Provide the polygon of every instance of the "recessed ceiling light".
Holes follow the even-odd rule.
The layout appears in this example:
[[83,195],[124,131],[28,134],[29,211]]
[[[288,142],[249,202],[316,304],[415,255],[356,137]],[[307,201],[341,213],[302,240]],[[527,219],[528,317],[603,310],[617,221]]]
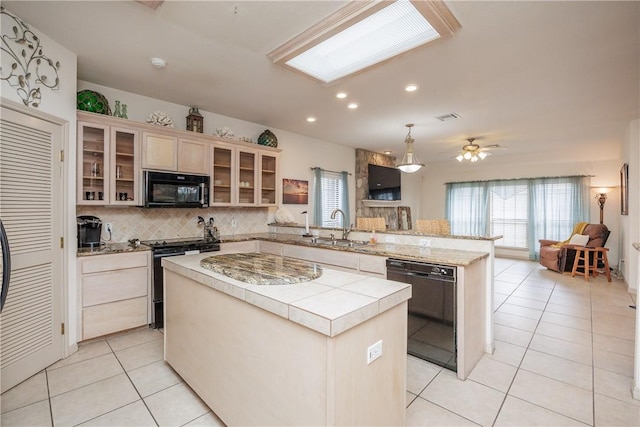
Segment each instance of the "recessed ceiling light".
[[347,97],[347,93],[343,92],[340,92],[336,94],[336,98],[341,99],[343,99]]
[[407,84],[405,87],[405,91],[410,92],[416,91],[419,87],[417,84]]
[[165,68],[166,64],[166,62],[164,59],[158,58],[152,58],[151,61],[152,65],[156,68],[158,69],[162,69]]
[[351,103],[346,106],[350,109],[356,109],[358,108],[358,104],[356,103]]
[[388,150],[383,152],[385,153],[383,154],[389,155],[393,152]]
[[316,121],[316,118],[311,116],[309,117],[307,117],[306,121],[311,123]]

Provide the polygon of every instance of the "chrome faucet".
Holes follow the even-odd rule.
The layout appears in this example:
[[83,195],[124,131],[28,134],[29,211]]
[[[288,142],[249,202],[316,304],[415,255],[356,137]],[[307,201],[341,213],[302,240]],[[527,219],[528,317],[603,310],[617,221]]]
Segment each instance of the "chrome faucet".
[[342,222],[343,230],[342,239],[345,240],[348,238],[348,234],[352,231],[351,228],[347,228],[345,215],[343,211],[340,209],[335,209],[331,214],[330,219],[335,219],[338,212],[342,215]]

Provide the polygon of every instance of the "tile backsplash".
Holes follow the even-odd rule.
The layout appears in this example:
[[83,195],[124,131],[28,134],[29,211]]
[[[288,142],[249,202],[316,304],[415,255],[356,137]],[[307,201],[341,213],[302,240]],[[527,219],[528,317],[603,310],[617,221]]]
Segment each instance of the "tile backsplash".
[[[100,218],[103,224],[103,240],[109,238],[104,226],[107,222],[113,224],[113,233],[110,242],[125,242],[130,239],[136,238],[142,240],[194,237],[203,237],[203,226],[197,224],[198,216],[202,216],[206,220],[212,217],[222,236],[229,235],[268,232],[269,208],[219,208],[197,209],[161,208],[154,209],[133,207],[121,208],[82,206],[77,206],[76,215],[92,215]],[[236,220],[236,227],[232,227],[232,220]]]

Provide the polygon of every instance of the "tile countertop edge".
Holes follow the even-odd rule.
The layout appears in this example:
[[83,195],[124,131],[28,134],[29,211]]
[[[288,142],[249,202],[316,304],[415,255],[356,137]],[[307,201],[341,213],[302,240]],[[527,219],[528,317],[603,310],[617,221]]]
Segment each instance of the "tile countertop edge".
[[310,247],[321,249],[347,252],[401,259],[435,263],[457,266],[469,266],[490,256],[489,252],[468,251],[460,249],[447,249],[409,245],[385,243],[370,244],[362,246],[350,247],[322,245],[315,244],[305,241],[302,236],[274,233],[260,233],[254,234],[222,236],[220,244],[256,240]]
[[[180,274],[214,290],[243,301],[259,309],[264,310],[327,336],[334,337],[406,301],[411,297],[411,293],[406,291],[411,285],[398,282],[392,282],[395,286],[391,289],[385,290],[381,295],[377,297],[347,290],[338,287],[313,295],[287,301],[286,298],[279,299],[273,295],[266,296],[286,308],[286,316],[266,308],[247,298],[247,293],[254,289],[270,285],[253,285],[241,282],[204,268],[199,265],[201,258],[210,257],[212,253],[198,254],[163,258],[162,263],[163,267],[170,271]],[[345,296],[351,294],[358,303],[351,309],[332,317],[320,309],[314,310],[311,306],[311,299],[320,295],[324,298],[330,297],[331,292]],[[313,280],[309,282],[289,285],[272,285],[283,289],[303,286],[316,282]],[[213,284],[217,281],[221,281],[230,287],[228,292]],[[306,314],[303,316],[291,316],[292,312]],[[388,304],[392,296],[396,297],[392,304]],[[380,307],[380,301],[384,302],[382,311]],[[234,292],[235,287],[242,292]],[[372,304],[376,309],[372,311]]]

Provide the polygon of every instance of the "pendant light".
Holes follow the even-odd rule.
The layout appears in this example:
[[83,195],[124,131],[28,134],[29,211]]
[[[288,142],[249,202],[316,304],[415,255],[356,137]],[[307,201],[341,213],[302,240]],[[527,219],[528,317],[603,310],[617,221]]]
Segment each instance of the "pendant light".
[[411,129],[415,124],[406,124],[405,126],[409,128],[409,131],[405,139],[405,143],[407,144],[406,151],[403,157],[401,163],[397,164],[397,168],[406,173],[413,173],[417,171],[422,168],[424,164],[420,162],[416,156],[413,151],[413,144],[414,140],[411,136]]

